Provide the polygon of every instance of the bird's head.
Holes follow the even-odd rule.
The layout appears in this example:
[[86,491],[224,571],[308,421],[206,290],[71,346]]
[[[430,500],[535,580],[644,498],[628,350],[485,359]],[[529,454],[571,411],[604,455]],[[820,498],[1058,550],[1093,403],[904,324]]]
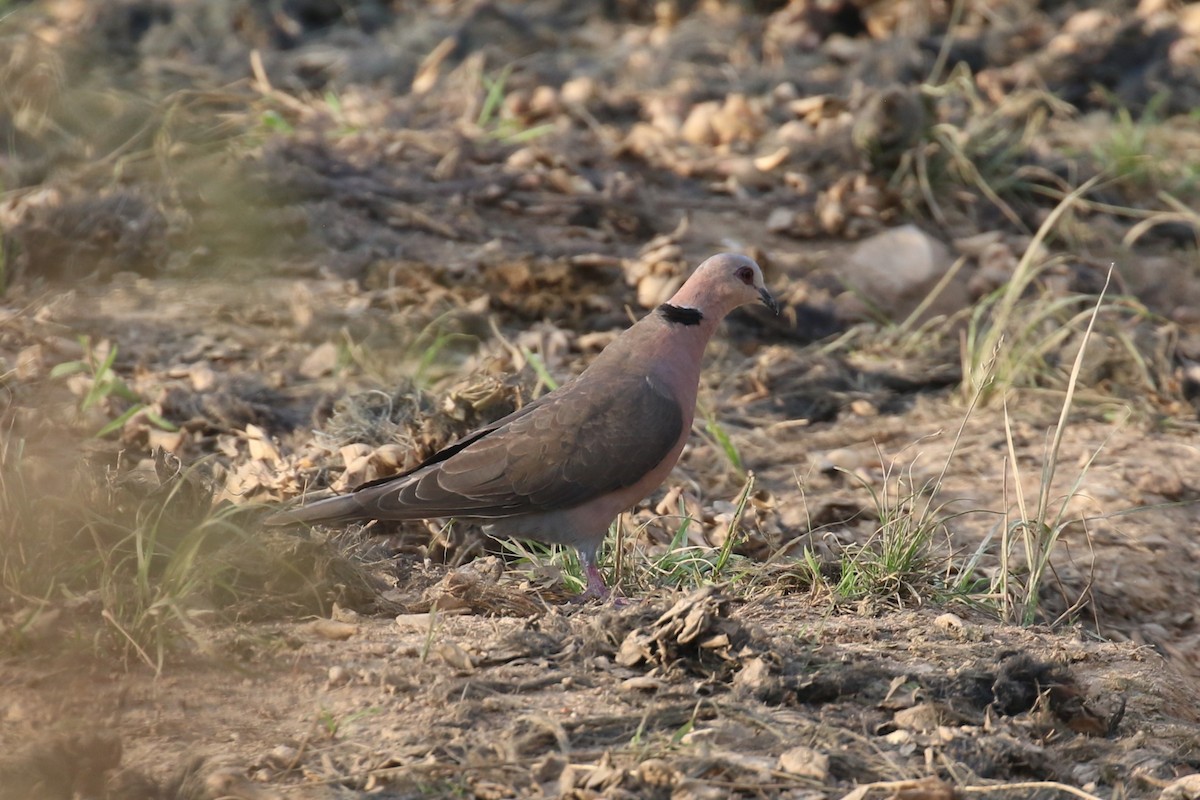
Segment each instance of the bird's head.
[[765,286],[762,270],[754,260],[746,256],[732,253],[720,253],[709,258],[702,263],[668,302],[668,306],[685,309],[695,309],[706,317],[711,317],[719,320],[735,308],[748,303],[761,302],[778,315],[780,308]]

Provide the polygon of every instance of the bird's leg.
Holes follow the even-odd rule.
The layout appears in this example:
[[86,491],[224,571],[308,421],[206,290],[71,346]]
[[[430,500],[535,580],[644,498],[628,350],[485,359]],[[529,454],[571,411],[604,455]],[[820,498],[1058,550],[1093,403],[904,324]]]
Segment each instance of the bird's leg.
[[609,588],[595,562],[597,555],[593,552],[586,552],[580,549],[579,556],[581,565],[587,578],[587,585],[584,591],[574,599],[578,602],[585,602],[596,598],[603,602],[611,599],[615,606],[624,606],[628,601],[617,592]]
[[595,598],[606,601],[612,592],[607,586],[600,571],[596,565],[589,561],[585,563],[585,572],[587,579],[587,585],[585,590],[579,598],[585,600]]
[[586,588],[576,599],[581,602],[593,599],[607,600],[611,594],[611,590],[607,586],[601,573],[596,564],[596,555],[595,551],[579,547],[578,552],[580,564],[583,569],[587,582]]

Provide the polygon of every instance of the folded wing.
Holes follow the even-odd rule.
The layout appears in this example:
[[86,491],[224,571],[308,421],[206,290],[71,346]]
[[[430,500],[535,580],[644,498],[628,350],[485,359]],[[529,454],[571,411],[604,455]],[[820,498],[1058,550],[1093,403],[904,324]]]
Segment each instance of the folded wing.
[[664,460],[683,435],[684,412],[669,392],[645,375],[610,380],[574,384],[568,392],[553,394],[439,453],[411,472],[362,486],[352,495],[362,515],[382,519],[404,519],[446,516],[496,518],[572,507],[634,484]]

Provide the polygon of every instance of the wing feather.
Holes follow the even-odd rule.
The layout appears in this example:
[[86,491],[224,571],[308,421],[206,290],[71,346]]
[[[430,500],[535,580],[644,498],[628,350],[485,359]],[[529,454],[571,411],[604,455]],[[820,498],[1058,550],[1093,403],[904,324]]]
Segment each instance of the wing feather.
[[437,454],[409,473],[377,481],[355,490],[362,508],[382,518],[401,519],[444,516],[495,518],[571,507],[632,485],[663,461],[683,434],[684,412],[670,392],[645,375],[590,380],[568,385]]

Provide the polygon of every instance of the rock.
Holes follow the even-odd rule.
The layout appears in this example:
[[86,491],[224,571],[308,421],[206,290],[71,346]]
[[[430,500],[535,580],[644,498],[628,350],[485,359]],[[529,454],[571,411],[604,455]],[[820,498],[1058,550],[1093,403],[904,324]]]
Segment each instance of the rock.
[[664,681],[655,677],[647,675],[642,675],[626,679],[620,683],[618,687],[620,691],[628,693],[654,693],[668,686]]
[[798,746],[790,749],[781,754],[779,758],[779,769],[791,774],[812,779],[818,781],[824,781],[828,778],[829,766],[829,759],[827,755],[808,747]]
[[850,410],[857,416],[866,418],[878,416],[879,412],[878,408],[870,401],[863,399],[856,399],[850,403]]
[[766,225],[767,230],[773,233],[781,233],[789,231],[792,227],[796,214],[792,209],[784,207],[777,207],[771,211],[767,218]]
[[352,678],[350,671],[345,667],[340,665],[330,666],[327,675],[327,688],[334,688],[348,684]]
[[441,659],[448,665],[459,672],[466,673],[474,671],[475,667],[475,659],[461,647],[451,642],[444,642],[435,646],[434,650]]
[[298,762],[301,756],[300,750],[294,747],[281,744],[272,749],[267,755],[265,759],[268,764],[277,769],[290,769]]
[[[865,240],[850,254],[838,277],[857,303],[840,301],[838,306],[853,314],[858,303],[866,307],[862,311],[881,313],[893,321],[900,322],[915,310],[951,268],[952,260],[946,245],[912,225],[905,225],[882,232]],[[923,319],[935,315],[952,313],[966,306],[968,297],[965,285],[957,278],[945,287],[922,315]]]
[[839,470],[843,470],[847,472],[853,472],[863,467],[868,462],[860,452],[850,448],[837,448],[827,452],[815,460],[821,472],[829,472]]
[[597,83],[593,78],[585,76],[579,76],[564,82],[560,89],[559,96],[562,102],[569,105],[576,105],[585,106],[594,100],[597,94]]
[[309,630],[318,637],[333,641],[343,641],[349,639],[358,631],[355,625],[330,619],[318,619],[308,625]]

